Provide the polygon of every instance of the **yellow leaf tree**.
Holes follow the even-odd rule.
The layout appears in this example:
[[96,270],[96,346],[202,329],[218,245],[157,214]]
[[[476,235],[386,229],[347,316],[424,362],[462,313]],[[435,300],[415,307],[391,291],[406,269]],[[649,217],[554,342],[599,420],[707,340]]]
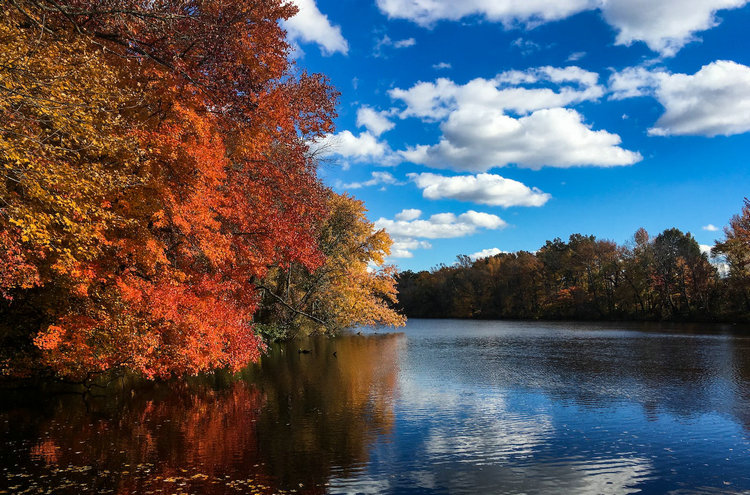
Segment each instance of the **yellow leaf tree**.
[[385,258],[390,252],[392,240],[384,230],[375,230],[373,225],[367,218],[363,202],[345,194],[339,194],[329,191],[327,202],[328,214],[318,227],[318,245],[326,260],[322,266],[311,272],[296,264],[274,268],[260,285],[264,290],[263,309],[257,317],[270,337],[283,338],[291,337],[300,331],[308,333],[319,332],[331,333],[346,327],[379,325],[404,326],[405,318],[393,309],[397,294],[395,278],[397,272],[394,266],[385,264]]

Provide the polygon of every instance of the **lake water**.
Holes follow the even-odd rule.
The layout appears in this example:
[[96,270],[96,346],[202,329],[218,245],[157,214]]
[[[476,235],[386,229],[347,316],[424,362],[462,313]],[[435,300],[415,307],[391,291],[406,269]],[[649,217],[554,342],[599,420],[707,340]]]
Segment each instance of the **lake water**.
[[178,382],[139,386],[133,393],[127,385],[114,384],[110,390],[90,396],[0,392],[0,493],[210,493],[579,493],[750,493],[750,339],[741,333],[691,326],[411,320],[402,333],[367,332],[273,347],[265,358],[236,376],[221,373]]

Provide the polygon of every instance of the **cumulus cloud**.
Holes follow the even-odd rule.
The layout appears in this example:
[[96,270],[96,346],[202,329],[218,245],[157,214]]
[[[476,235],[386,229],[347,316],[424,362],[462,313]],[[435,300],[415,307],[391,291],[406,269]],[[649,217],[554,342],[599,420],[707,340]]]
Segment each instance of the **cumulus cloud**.
[[704,66],[694,74],[672,74],[660,69],[650,70],[643,67],[632,67],[611,75],[609,82],[611,97],[616,99],[646,95],[654,96],[666,110],[649,131],[650,135],[699,135],[711,137],[718,135],[732,135],[750,131],[750,67],[731,61],[719,60]]
[[719,228],[716,226],[712,224],[708,224],[708,225],[702,227],[702,230],[713,232],[719,231]]
[[431,173],[425,173],[417,174],[413,173],[407,175],[423,192],[423,197],[434,200],[445,199],[453,199],[481,204],[506,207],[515,206],[542,206],[550,199],[550,195],[535,188],[530,188],[520,182],[497,175],[489,174],[483,174],[448,177]]
[[420,217],[422,213],[422,211],[418,209],[404,209],[399,213],[395,215],[395,219],[401,221],[411,221],[416,219]]
[[583,11],[598,9],[602,12],[603,17],[617,32],[616,43],[626,45],[639,41],[645,42],[649,48],[665,56],[672,56],[687,43],[696,39],[695,33],[710,29],[719,23],[716,14],[719,10],[739,8],[747,4],[748,0],[660,0],[656,2],[649,0],[528,0],[521,2],[484,0],[376,0],[380,10],[392,18],[406,19],[428,28],[439,20],[457,20],[472,16],[480,16],[492,21],[510,25],[521,24],[531,27],[538,24],[563,19]]
[[534,169],[548,166],[561,168],[590,165],[606,167],[630,165],[641,160],[641,154],[620,148],[621,137],[603,130],[593,130],[583,122],[582,116],[573,109],[555,108],[538,110],[528,116],[516,119],[494,109],[475,106],[466,106],[452,114],[442,126],[443,137],[438,144],[416,146],[400,152],[407,161],[436,168],[449,168],[454,170],[478,172],[511,164]]
[[417,209],[404,209],[392,219],[381,218],[375,221],[374,225],[376,229],[385,229],[395,241],[391,250],[391,258],[412,258],[414,249],[429,249],[433,246],[427,241],[420,239],[437,239],[458,238],[476,234],[480,229],[495,230],[504,228],[508,225],[498,216],[482,212],[471,210],[459,215],[452,213],[441,213],[435,214],[426,219],[421,219],[422,211]]
[[521,2],[512,2],[492,0],[377,0],[378,7],[391,18],[407,19],[423,26],[428,27],[440,20],[458,20],[468,16],[479,15],[491,20],[510,24],[519,22],[530,23],[546,22],[565,18],[573,14],[592,7],[594,3],[592,0],[528,0]]
[[376,171],[371,173],[371,179],[363,182],[341,183],[337,183],[338,187],[348,189],[359,189],[365,187],[370,187],[379,185],[383,186],[388,185],[403,185],[404,183],[399,181],[391,174],[387,172]]
[[[481,229],[497,230],[507,226],[506,222],[496,215],[470,210],[460,215],[456,215],[452,213],[441,213],[432,215],[429,219],[421,219],[417,217],[410,220],[381,218],[374,222],[377,229],[384,229],[393,236],[399,238],[422,238],[427,239],[458,238],[474,234]],[[399,215],[407,214],[405,210]]]
[[409,238],[395,239],[392,245],[390,257],[393,258],[413,258],[413,251],[419,249],[431,249],[432,245],[428,242]]
[[666,110],[649,132],[655,135],[700,135],[709,136],[738,134],[750,131],[750,67],[729,61],[717,61],[703,67],[694,75],[679,74],[663,75],[659,78],[659,84],[655,95]]
[[388,112],[384,111],[377,111],[367,106],[361,106],[357,113],[357,126],[364,127],[374,135],[379,136],[383,133],[394,128],[395,124],[388,117]]
[[347,129],[337,134],[328,134],[316,141],[308,143],[311,152],[322,157],[339,157],[343,159],[345,168],[351,162],[376,162],[381,165],[387,166],[396,165],[398,159],[387,143],[380,140],[368,131],[355,135]]
[[654,89],[658,87],[660,79],[665,75],[663,70],[653,71],[641,66],[630,67],[618,72],[613,73],[609,79],[609,88],[610,94],[609,98],[617,100],[653,94]]
[[640,160],[642,155],[619,147],[621,137],[604,131],[592,130],[579,113],[563,106],[599,99],[606,91],[598,82],[598,74],[576,66],[560,67],[547,66],[520,71],[502,72],[492,79],[477,78],[461,86],[446,78],[439,78],[433,82],[419,82],[409,89],[395,88],[388,92],[393,99],[402,102],[405,107],[399,113],[400,118],[416,117],[426,122],[439,122],[443,136],[437,144],[413,146],[399,152],[404,160],[437,168],[447,168],[460,171],[482,171],[511,164],[532,168],[546,166],[563,167],[591,165],[596,166],[630,165]]
[[628,45],[638,40],[645,42],[650,49],[666,56],[672,56],[690,41],[696,40],[695,33],[704,31],[718,25],[716,12],[723,9],[732,9],[744,6],[748,0],[658,0],[610,0],[605,2],[602,11],[605,20],[618,30],[616,44]]
[[[501,73],[492,79],[476,78],[463,85],[459,85],[446,78],[440,78],[433,82],[420,82],[408,89],[395,88],[389,91],[391,98],[401,101],[407,107],[399,114],[401,118],[416,117],[435,121],[442,119],[464,106],[475,105],[514,112],[521,114],[544,108],[559,107],[597,99],[604,94],[604,88],[598,84],[598,74],[573,66],[563,68],[549,67],[536,68],[525,71],[509,71]],[[545,87],[521,87],[540,83],[555,83],[560,85],[558,91]]]
[[289,35],[290,40],[318,44],[323,54],[331,55],[337,52],[348,54],[348,44],[342,35],[340,26],[332,26],[327,16],[321,13],[314,0],[291,0],[300,9],[295,16],[282,23]]
[[498,248],[492,248],[485,249],[480,251],[469,255],[469,258],[476,261],[476,260],[493,256],[504,253],[507,253],[507,251],[503,251]]
[[441,63],[433,64],[433,69],[439,70],[448,69],[452,68],[452,64],[445,62],[439,62]]

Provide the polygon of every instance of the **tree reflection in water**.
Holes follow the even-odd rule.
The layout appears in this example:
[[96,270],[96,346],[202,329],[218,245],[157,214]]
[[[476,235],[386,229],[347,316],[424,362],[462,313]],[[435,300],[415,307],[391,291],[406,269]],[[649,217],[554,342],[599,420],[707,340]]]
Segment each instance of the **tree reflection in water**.
[[378,436],[389,432],[393,422],[393,404],[398,372],[398,352],[404,338],[400,333],[335,339],[321,338],[301,343],[311,354],[298,354],[299,342],[272,347],[267,356],[238,375],[216,373],[181,382],[176,381],[139,387],[133,395],[126,388],[84,400],[79,396],[17,396],[0,407],[0,428],[3,434],[0,461],[8,484],[0,480],[0,490],[65,493],[244,493],[295,490],[308,493],[325,492],[325,484],[332,474],[347,475],[367,464],[369,444]]

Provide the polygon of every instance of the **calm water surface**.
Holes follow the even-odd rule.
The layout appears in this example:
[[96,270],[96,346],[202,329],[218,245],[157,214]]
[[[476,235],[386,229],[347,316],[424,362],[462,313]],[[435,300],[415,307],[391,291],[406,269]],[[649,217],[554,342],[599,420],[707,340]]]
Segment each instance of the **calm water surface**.
[[[109,390],[93,397],[0,391],[0,493],[547,493],[750,493],[750,337],[710,330],[706,327],[411,320],[403,333],[372,333],[326,338],[274,347],[262,361],[237,375],[217,374],[179,382]],[[299,346],[312,350],[309,355],[296,352]]]

